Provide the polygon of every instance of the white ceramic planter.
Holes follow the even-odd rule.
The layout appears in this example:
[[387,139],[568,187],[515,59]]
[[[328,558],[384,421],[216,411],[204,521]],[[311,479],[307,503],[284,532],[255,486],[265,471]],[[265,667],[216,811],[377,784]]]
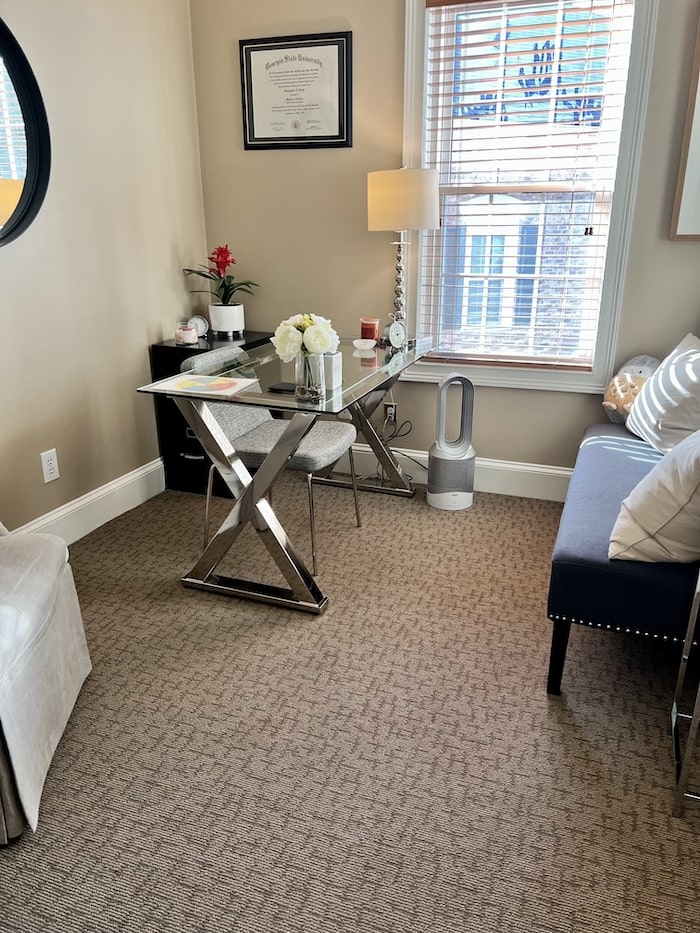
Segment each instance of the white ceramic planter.
[[244,309],[244,305],[240,303],[238,304],[227,305],[215,304],[209,305],[209,319],[212,331],[225,334],[229,336],[242,335],[245,328]]

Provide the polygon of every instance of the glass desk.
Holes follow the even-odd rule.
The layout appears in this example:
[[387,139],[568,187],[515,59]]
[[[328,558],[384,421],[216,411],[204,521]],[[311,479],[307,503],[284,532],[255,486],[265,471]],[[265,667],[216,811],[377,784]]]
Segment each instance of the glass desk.
[[[211,375],[240,380],[240,386],[224,390],[203,386],[184,386],[187,375],[169,377],[139,388],[139,392],[172,398],[234,497],[234,506],[191,570],[181,581],[186,586],[315,613],[323,612],[328,602],[275,514],[267,496],[275,479],[320,415],[349,418],[375,454],[388,480],[384,484],[358,483],[358,489],[411,497],[415,493],[392,453],[372,425],[370,417],[404,370],[432,349],[431,338],[421,338],[402,351],[380,348],[370,351],[356,351],[351,340],[341,340],[343,382],[337,390],[327,391],[326,398],[318,403],[301,402],[291,393],[270,392],[271,385],[293,380],[293,364],[282,364],[271,343],[242,352],[235,366],[212,370]],[[287,428],[254,475],[248,471],[209,409],[207,402],[226,402],[260,406],[287,414]],[[289,586],[285,588],[217,575],[215,570],[248,523],[255,529]],[[314,478],[316,482],[350,486],[350,481],[330,476]]]

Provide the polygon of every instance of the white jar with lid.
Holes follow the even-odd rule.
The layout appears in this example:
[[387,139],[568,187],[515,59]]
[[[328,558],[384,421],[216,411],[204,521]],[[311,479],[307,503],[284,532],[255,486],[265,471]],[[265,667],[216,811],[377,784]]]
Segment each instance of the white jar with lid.
[[184,320],[178,323],[175,333],[175,339],[176,343],[189,345],[198,343],[198,336],[196,328]]

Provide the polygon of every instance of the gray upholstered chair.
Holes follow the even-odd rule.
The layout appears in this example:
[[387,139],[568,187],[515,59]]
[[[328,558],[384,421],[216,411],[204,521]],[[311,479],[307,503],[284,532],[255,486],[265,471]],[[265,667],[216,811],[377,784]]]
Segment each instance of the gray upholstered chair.
[[[361,524],[352,445],[358,436],[355,427],[347,421],[318,419],[287,462],[286,468],[306,473],[309,510],[313,576],[317,574],[317,559],[313,491],[313,474],[331,469],[346,452],[348,453],[354,498],[357,526]],[[268,408],[233,403],[209,402],[209,408],[246,467],[253,472],[261,465],[286,428],[286,420],[274,419]],[[203,374],[220,371],[223,366],[234,366],[243,352],[239,347],[225,347],[188,357],[181,365],[180,371]],[[206,499],[204,541],[206,546],[209,540],[209,518],[215,468],[212,464],[209,473]]]
[[21,834],[27,824],[36,831],[43,786],[56,749],[65,729],[82,685],[92,668],[76,590],[65,542],[54,534],[36,533],[9,534],[0,522],[0,844],[4,844]]

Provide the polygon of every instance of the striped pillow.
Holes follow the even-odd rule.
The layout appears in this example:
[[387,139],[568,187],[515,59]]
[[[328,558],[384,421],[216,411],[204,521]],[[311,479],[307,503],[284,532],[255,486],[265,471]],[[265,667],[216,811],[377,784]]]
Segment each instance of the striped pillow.
[[628,430],[645,440],[659,451],[666,453],[682,440],[700,429],[700,339],[689,333],[666,358],[648,380],[644,383],[631,408],[626,424]]

